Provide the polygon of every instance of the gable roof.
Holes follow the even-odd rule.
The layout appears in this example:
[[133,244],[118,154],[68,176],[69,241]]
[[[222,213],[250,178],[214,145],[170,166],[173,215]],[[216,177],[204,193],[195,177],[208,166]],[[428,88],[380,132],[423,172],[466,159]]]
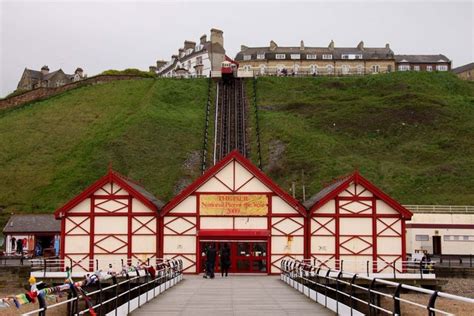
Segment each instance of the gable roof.
[[144,188],[140,185],[115,171],[109,169],[108,173],[91,185],[81,193],[54,212],[55,217],[58,219],[66,213],[72,208],[91,195],[105,184],[112,182],[119,184],[124,189],[130,193],[134,197],[153,210],[158,211],[164,204]]
[[309,210],[310,215],[311,214],[320,207],[330,200],[334,198],[349,186],[353,182],[363,185],[367,189],[373,194],[399,212],[403,218],[410,219],[413,215],[410,211],[386,194],[373,184],[366,179],[357,171],[356,171],[351,174],[337,180],[324,188],[319,192],[308,200],[305,204]]
[[56,220],[53,214],[22,214],[20,215],[12,215],[9,219],[3,230],[3,233],[19,233],[46,232],[59,233],[61,229],[60,226],[60,221]]
[[457,74],[461,73],[465,71],[472,70],[474,69],[474,62],[452,69],[452,72]]
[[288,204],[295,208],[298,212],[304,216],[308,216],[306,210],[301,203],[277,186],[271,179],[255,166],[246,158],[239,153],[238,150],[234,150],[208,170],[180,193],[164,206],[162,210],[162,216],[165,215],[204,184],[233,160],[239,163],[256,178],[268,187]]

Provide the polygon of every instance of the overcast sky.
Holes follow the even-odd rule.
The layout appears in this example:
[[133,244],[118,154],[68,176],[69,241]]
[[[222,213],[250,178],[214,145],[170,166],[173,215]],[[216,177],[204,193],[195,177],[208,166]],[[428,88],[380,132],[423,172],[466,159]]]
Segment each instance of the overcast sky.
[[145,70],[158,59],[169,59],[186,40],[199,41],[199,37],[214,27],[224,30],[224,42],[228,55],[235,56],[242,44],[250,46],[265,46],[273,39],[281,46],[298,46],[302,38],[307,46],[327,46],[332,38],[337,46],[355,46],[363,39],[366,46],[382,46],[388,43],[397,54],[444,54],[453,60],[453,67],[474,61],[473,52],[473,1],[384,2],[380,1],[312,2],[267,1],[261,2],[208,2],[192,1],[169,2],[85,1],[48,2],[42,1],[10,1],[0,0],[0,34],[1,38],[0,63],[0,97],[15,89],[25,67],[38,70],[44,65],[48,65],[51,71],[61,68],[67,73],[72,73],[79,65],[90,76],[107,69],[139,68]]

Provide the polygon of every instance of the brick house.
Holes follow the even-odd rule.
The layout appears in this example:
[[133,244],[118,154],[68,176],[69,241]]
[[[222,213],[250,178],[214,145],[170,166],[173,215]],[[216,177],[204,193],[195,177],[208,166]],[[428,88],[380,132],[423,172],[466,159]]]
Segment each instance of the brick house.
[[451,60],[444,55],[439,54],[437,55],[395,55],[395,59],[397,71],[451,71]]

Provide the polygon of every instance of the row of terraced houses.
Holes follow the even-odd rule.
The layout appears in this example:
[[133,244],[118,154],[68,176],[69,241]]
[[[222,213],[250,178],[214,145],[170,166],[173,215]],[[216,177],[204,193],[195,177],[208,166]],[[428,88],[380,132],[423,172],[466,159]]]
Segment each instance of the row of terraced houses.
[[[362,40],[356,47],[337,47],[333,40],[325,47],[306,46],[302,40],[299,46],[279,46],[273,39],[268,46],[252,47],[242,45],[234,60],[239,64],[239,68],[256,76],[271,75],[360,75],[382,73],[397,71],[451,71],[451,60],[442,54],[432,55],[396,55],[388,43],[383,47],[367,47]],[[224,47],[223,31],[212,28],[210,42],[205,34],[201,38],[199,44],[191,41],[185,41],[183,47],[167,61],[158,60],[156,66],[150,66],[150,71],[164,77],[187,77],[209,76],[210,72],[220,70],[222,60],[233,60],[227,56]]]

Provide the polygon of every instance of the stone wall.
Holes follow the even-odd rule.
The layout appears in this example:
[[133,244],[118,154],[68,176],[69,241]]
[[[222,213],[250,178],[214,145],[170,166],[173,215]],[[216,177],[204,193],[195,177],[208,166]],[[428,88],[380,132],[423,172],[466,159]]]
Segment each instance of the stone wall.
[[28,91],[24,93],[3,99],[0,100],[0,110],[5,109],[14,108],[28,103],[46,99],[48,98],[79,87],[103,83],[120,80],[130,80],[141,79],[145,78],[140,76],[134,75],[99,75],[82,80],[67,84],[59,87],[51,88],[47,88],[43,87]]
[[23,288],[23,286],[28,285],[28,280],[30,276],[31,268],[25,265],[26,266],[0,266],[0,290],[4,290],[14,288],[16,289]]

